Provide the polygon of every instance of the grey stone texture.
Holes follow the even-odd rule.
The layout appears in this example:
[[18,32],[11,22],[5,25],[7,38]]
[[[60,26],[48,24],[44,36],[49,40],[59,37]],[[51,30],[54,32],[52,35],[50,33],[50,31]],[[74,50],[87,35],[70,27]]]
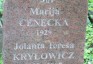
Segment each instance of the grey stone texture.
[[83,58],[84,50],[85,36],[85,32],[87,13],[87,0],[6,0],[4,6],[4,13],[3,17],[4,21],[3,30],[4,31],[3,36],[4,34],[3,41],[3,54],[4,64],[83,64],[84,59]]
[[2,54],[2,47],[3,37],[2,28],[0,28],[0,54]]

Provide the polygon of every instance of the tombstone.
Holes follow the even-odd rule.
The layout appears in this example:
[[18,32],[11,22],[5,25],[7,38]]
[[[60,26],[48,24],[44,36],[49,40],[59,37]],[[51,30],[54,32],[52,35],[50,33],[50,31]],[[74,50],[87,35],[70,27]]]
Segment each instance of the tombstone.
[[4,34],[3,41],[3,54],[4,64],[83,64],[84,60],[83,61],[84,48],[85,36],[85,32],[87,13],[87,0],[48,0],[6,0],[4,6],[4,13],[3,17],[4,21],[3,29],[4,31],[3,36]]

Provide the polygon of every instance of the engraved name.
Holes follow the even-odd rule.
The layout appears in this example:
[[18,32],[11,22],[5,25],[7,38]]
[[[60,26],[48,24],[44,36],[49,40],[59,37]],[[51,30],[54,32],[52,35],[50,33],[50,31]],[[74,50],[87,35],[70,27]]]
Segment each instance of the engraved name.
[[22,26],[37,27],[38,26],[44,27],[51,26],[49,27],[54,26],[68,26],[68,22],[66,20],[56,19],[23,19],[19,21],[19,25]]
[[59,9],[57,8],[50,8],[46,9],[34,8],[30,8],[30,15],[39,15],[46,16],[50,16],[59,15],[60,13]]
[[18,60],[16,61],[21,60],[40,60],[43,59],[41,60],[53,59],[57,59],[55,60],[59,59],[57,60],[64,59],[74,59],[74,52],[70,52],[60,51],[62,52],[51,53],[53,52],[49,53],[21,53],[13,54],[13,60]]
[[74,44],[72,43],[60,43],[62,42],[58,43],[59,42],[53,43],[53,42],[48,44],[48,46],[47,46],[43,43],[42,42],[37,44],[33,43],[29,44],[25,43],[21,44],[16,43],[14,49],[14,50],[18,50],[16,49],[21,50],[29,50],[33,49],[31,50],[40,49],[45,49],[47,47],[50,49],[63,49],[61,48],[65,49],[64,48],[68,49],[66,48],[71,49],[75,48],[74,47]]

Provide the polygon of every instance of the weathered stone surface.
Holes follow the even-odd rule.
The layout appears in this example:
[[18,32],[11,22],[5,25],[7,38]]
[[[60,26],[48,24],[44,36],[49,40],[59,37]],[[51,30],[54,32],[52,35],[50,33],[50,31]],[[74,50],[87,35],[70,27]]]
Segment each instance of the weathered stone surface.
[[85,30],[87,14],[87,0],[6,0],[5,3],[3,19],[4,17],[4,33],[3,48],[4,64],[83,64],[83,56],[84,48],[85,34]]
[[2,28],[0,28],[0,54],[2,54],[2,44],[3,40],[2,42],[3,38]]

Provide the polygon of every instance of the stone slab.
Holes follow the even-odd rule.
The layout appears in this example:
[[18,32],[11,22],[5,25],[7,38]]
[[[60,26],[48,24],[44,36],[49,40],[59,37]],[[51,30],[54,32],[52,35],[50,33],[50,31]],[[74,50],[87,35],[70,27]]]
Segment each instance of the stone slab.
[[6,0],[4,6],[4,16],[3,14],[4,24],[3,29],[4,31],[3,36],[4,34],[3,41],[3,50],[4,64],[83,64],[84,59],[83,58],[84,51],[85,33],[86,22],[87,14],[87,0]]

